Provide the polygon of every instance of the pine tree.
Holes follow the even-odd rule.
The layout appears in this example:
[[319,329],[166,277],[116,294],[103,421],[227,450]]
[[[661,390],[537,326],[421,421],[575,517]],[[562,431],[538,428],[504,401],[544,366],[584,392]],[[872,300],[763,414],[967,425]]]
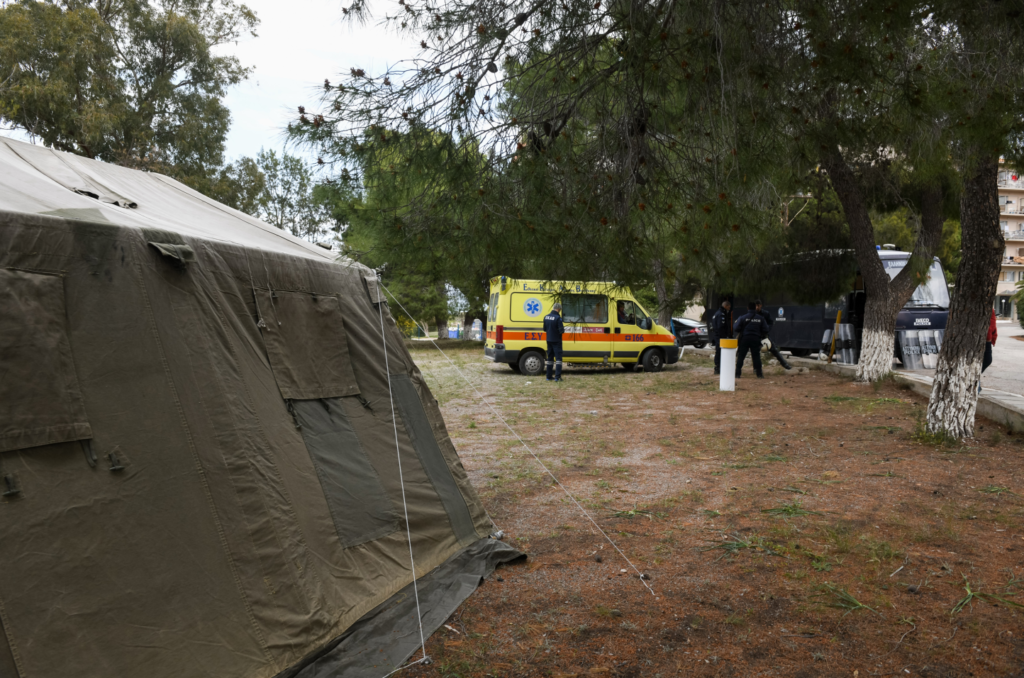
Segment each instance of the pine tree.
[[1018,166],[1024,161],[1021,140],[1024,124],[1020,114],[1024,100],[1018,65],[1024,53],[1024,36],[1020,24],[1024,3],[982,1],[974,3],[940,3],[934,20],[947,34],[955,37],[954,49],[949,51],[946,63],[945,108],[962,187],[960,211],[962,252],[949,317],[928,409],[927,430],[957,438],[973,436],[982,356],[1005,242],[999,225],[997,182],[999,158],[1003,155]]
[[[389,239],[413,253],[428,239],[458,267],[470,256],[499,267],[490,273],[558,280],[599,279],[658,288],[662,311],[671,306],[670,297],[689,294],[716,277],[731,252],[749,258],[780,232],[778,190],[805,171],[775,162],[780,146],[762,112],[762,81],[750,74],[746,45],[761,13],[757,5],[646,3],[538,3],[521,11],[493,0],[473,3],[455,0],[437,6],[402,1],[400,15],[388,19],[395,28],[421,39],[422,57],[374,76],[353,65],[341,84],[326,83],[318,111],[300,110],[290,130],[294,138],[310,145],[341,182],[375,182],[376,201],[403,214]],[[373,173],[384,171],[416,180],[417,195],[395,190],[388,199]],[[399,145],[401,160],[396,162],[391,149]]]

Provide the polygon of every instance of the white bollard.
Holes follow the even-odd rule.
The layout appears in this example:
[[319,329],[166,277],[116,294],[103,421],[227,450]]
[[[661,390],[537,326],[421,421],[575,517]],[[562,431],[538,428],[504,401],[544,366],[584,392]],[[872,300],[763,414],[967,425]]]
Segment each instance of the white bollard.
[[720,355],[720,391],[735,391],[736,353],[737,355],[738,340],[734,339],[719,339]]

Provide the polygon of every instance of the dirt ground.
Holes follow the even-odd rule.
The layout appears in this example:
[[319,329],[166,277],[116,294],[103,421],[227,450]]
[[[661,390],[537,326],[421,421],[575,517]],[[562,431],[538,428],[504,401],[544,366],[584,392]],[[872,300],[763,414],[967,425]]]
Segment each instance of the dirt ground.
[[866,387],[824,372],[766,368],[765,380],[754,379],[748,366],[734,393],[719,393],[709,359],[694,356],[653,375],[617,368],[569,368],[561,385],[526,377],[484,360],[481,348],[445,347],[452,359],[646,578],[641,578],[431,344],[416,343],[413,354],[440,403],[461,458],[494,521],[529,558],[524,564],[499,568],[427,643],[433,663],[402,672],[414,676],[931,676],[1024,676],[1024,439],[981,419],[976,440],[949,444],[921,433],[926,400],[892,383]]

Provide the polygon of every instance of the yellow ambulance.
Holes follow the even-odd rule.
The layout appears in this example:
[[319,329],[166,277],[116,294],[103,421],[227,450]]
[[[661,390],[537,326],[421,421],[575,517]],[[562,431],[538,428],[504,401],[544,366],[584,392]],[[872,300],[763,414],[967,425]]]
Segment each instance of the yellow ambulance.
[[565,332],[563,336],[563,362],[599,364],[618,363],[629,369],[641,364],[645,371],[658,372],[664,365],[678,362],[680,352],[670,331],[656,324],[627,289],[603,282],[564,283],[533,280],[517,280],[502,276],[491,279],[485,352],[489,360],[506,363],[515,371],[534,376],[544,372],[546,357],[546,338],[542,320],[556,302],[561,303]]

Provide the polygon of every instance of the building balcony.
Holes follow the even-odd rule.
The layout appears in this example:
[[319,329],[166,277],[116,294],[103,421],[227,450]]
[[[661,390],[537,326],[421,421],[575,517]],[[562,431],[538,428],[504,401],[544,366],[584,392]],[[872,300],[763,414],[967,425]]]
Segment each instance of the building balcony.
[[1024,240],[1024,230],[1017,230],[1019,231],[1008,232],[1004,231],[1003,234],[1005,240],[1010,241],[1015,241]]
[[1024,190],[1024,180],[1017,179],[1017,181],[1007,180],[1003,180],[997,181],[998,188],[1005,188],[1013,190]]

